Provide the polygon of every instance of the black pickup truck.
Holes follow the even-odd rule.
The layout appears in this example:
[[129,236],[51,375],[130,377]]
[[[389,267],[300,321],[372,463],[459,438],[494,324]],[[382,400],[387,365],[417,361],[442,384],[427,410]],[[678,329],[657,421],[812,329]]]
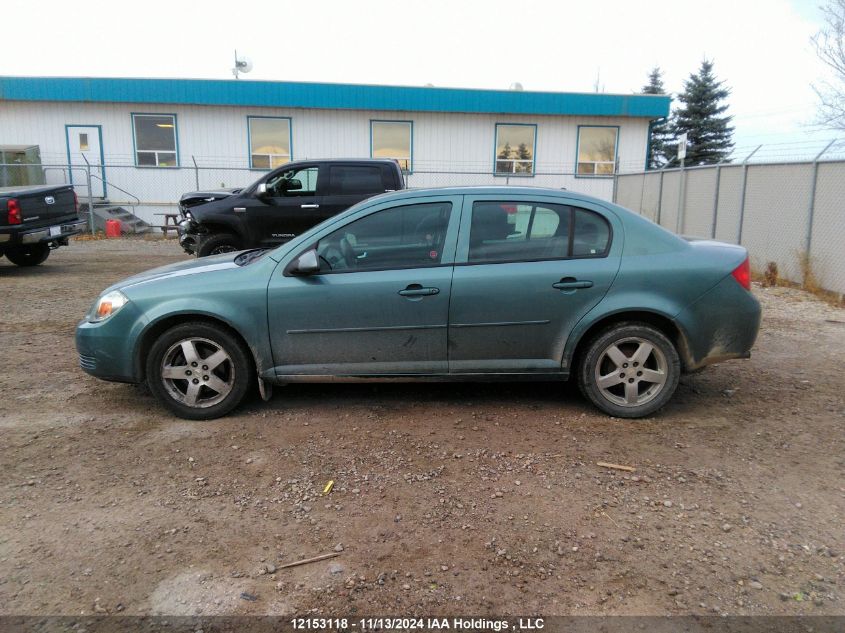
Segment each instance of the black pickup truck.
[[265,175],[246,188],[199,191],[185,194],[180,198],[180,211],[183,217],[178,229],[180,244],[186,252],[203,256],[244,249],[276,246],[365,199],[377,194],[404,188],[404,179],[398,162],[387,159],[333,159],[292,162]]
[[40,186],[0,188],[0,256],[4,255],[13,263],[19,266],[35,266],[45,262],[52,249],[68,244],[68,237],[84,232],[87,224],[79,219],[77,198],[72,185]]

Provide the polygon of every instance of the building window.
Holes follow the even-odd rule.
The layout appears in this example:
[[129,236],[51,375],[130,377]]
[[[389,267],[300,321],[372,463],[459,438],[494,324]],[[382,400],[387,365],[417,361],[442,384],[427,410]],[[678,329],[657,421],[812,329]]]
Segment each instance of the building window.
[[577,175],[588,176],[612,176],[615,171],[619,128],[615,126],[597,126],[593,127],[579,126],[578,130]]
[[536,124],[496,124],[496,137],[495,174],[534,175],[534,159],[536,140]]
[[291,118],[252,117],[248,117],[248,129],[250,148],[250,167],[254,169],[272,169],[292,161],[291,124]]
[[165,114],[132,114],[135,148],[136,166],[165,167],[178,167],[178,157],[175,115]]
[[371,158],[388,158],[397,160],[403,172],[410,173],[412,169],[413,122],[409,121],[381,121],[371,120]]

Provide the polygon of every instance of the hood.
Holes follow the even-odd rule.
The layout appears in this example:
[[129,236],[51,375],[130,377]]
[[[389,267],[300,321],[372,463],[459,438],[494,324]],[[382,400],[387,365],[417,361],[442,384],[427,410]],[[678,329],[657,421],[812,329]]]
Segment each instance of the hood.
[[237,188],[225,188],[201,190],[186,193],[182,195],[179,202],[182,207],[187,209],[195,206],[222,199],[229,197],[240,192],[243,188],[239,187]]
[[122,280],[106,289],[104,293],[114,289],[124,290],[147,282],[219,271],[238,267],[235,261],[240,252],[230,252],[222,254],[184,261],[152,269]]

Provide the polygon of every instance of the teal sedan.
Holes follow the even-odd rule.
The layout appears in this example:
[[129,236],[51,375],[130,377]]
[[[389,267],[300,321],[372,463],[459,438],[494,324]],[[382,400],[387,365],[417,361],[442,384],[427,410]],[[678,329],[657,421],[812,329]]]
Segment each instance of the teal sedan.
[[750,291],[749,262],[745,248],[724,243],[683,239],[620,206],[572,192],[529,187],[465,187],[398,191],[368,199],[277,248],[224,254],[158,268],[125,280],[103,291],[77,329],[76,342],[81,366],[89,374],[107,380],[135,383],[146,381],[159,402],[181,418],[209,419],[228,414],[255,386],[267,400],[274,384],[335,380],[479,380],[498,379],[577,380],[583,395],[602,411],[617,417],[641,417],[659,410],[674,394],[680,375],[726,359],[748,358],[759,328],[761,309]]

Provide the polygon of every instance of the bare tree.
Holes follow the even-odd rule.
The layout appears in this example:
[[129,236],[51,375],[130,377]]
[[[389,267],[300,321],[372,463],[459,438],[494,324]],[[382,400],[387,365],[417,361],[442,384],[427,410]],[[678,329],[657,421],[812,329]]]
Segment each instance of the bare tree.
[[812,85],[819,99],[818,123],[831,128],[845,130],[845,0],[829,0],[827,5],[821,7],[824,18],[824,26],[811,40],[819,58],[832,72],[832,77]]

